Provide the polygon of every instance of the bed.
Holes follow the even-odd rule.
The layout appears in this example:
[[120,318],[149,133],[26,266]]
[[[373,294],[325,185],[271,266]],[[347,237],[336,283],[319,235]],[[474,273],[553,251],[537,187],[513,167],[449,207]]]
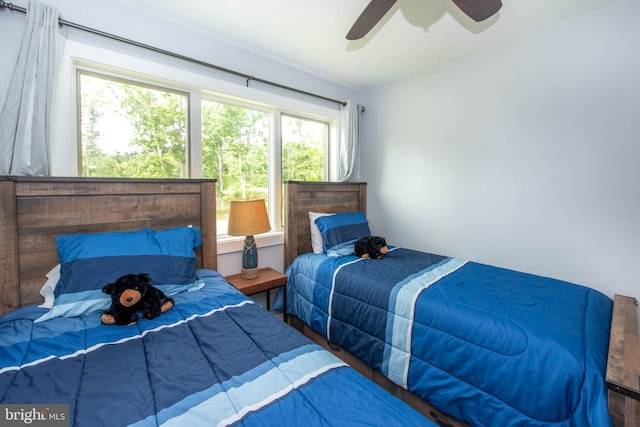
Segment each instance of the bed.
[[[294,326],[439,423],[450,425],[607,426],[638,425],[638,365],[637,334],[622,332],[621,321],[612,326],[612,312],[621,309],[616,296],[616,309],[608,297],[587,287],[444,256],[389,246],[389,253],[381,260],[361,259],[347,252],[340,254],[339,230],[350,228],[353,234],[343,236],[346,242],[358,233],[352,230],[366,222],[366,183],[317,183],[287,182],[285,194],[286,229],[285,236],[285,261],[287,265],[287,311]],[[310,212],[322,235],[322,250],[313,252]],[[626,355],[620,340],[621,335],[627,338]],[[364,217],[353,219],[352,212],[360,212]],[[634,307],[635,299],[627,298],[628,307]],[[626,316],[636,322],[634,312]]]
[[[4,178],[0,183],[0,232],[2,269],[0,275],[0,421],[38,425],[41,420],[70,426],[245,425],[391,425],[434,426],[430,421],[234,289],[216,270],[215,180],[127,180],[71,178]],[[103,325],[99,317],[105,302],[97,287],[107,273],[115,275],[131,269],[142,269],[154,279],[154,284],[174,300],[173,308],[152,319],[141,319],[129,326]],[[55,283],[52,301],[43,300],[42,292],[51,279]]]

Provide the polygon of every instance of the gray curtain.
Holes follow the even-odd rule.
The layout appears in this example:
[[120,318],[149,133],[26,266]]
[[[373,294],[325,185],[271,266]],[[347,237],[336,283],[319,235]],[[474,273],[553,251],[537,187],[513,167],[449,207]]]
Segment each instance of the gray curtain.
[[31,0],[27,8],[26,27],[19,56],[9,85],[0,105],[0,175],[39,176],[50,176],[50,143],[51,111],[56,61],[58,16],[58,9]]
[[340,117],[340,141],[339,150],[340,156],[339,181],[344,182],[350,182],[359,180],[359,162],[360,140],[360,122],[361,106],[351,100],[347,100],[346,106],[342,106]]

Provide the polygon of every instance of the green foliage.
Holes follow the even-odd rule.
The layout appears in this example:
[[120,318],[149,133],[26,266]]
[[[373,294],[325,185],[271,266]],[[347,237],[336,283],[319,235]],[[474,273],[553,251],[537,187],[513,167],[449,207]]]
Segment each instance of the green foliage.
[[124,93],[119,101],[122,109],[130,119],[134,130],[134,137],[129,144],[131,151],[131,156],[125,164],[123,172],[125,176],[134,177],[157,178],[168,177],[175,178],[186,177],[187,127],[186,97],[167,92],[153,90],[138,86],[123,85]]
[[[82,74],[81,80],[82,176],[109,177],[172,178],[188,177],[187,150],[188,96],[181,94]],[[201,103],[202,121],[202,177],[218,179],[218,219],[226,219],[230,200],[241,198],[268,198],[270,165],[269,161],[270,113],[206,100]],[[282,166],[283,180],[324,180],[324,146],[326,142],[327,124],[283,115]],[[114,132],[113,126],[120,126],[119,132]],[[114,125],[114,120],[121,124]]]
[[283,181],[289,180],[306,181],[322,181],[324,178],[324,150],[327,128],[326,123],[317,122],[288,116],[283,116],[282,165],[282,171]]
[[268,147],[269,113],[215,102],[202,101],[202,139],[203,177],[218,178],[218,199],[217,208],[219,218],[227,216],[230,200],[241,198],[268,198],[269,169],[268,164]]
[[[186,160],[187,156],[187,96],[134,85],[130,85],[83,75],[81,96],[82,164],[83,176],[111,177],[158,178],[178,178],[187,176]],[[116,133],[108,127],[117,126],[106,119],[116,114],[126,119],[131,129],[131,139],[127,141],[115,141],[113,136],[108,135],[106,142],[101,140],[102,133]],[[114,145],[125,147],[124,149],[113,149]],[[107,132],[101,132],[98,128],[103,128]]]

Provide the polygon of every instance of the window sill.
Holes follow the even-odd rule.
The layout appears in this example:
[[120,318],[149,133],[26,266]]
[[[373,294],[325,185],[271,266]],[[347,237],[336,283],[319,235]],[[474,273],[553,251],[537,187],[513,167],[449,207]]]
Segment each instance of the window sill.
[[[223,237],[218,237],[217,244],[218,255],[236,252],[241,252],[243,248],[244,237],[236,237],[227,236]],[[284,232],[280,231],[281,232],[271,232],[262,234],[255,236],[256,245],[260,248],[272,246],[283,245],[284,241]]]

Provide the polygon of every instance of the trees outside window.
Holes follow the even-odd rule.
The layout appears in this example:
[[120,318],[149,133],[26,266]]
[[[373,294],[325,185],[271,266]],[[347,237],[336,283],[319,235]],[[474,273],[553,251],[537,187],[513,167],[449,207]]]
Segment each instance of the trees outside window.
[[79,77],[80,81],[80,112],[82,176],[94,177],[183,178],[188,177],[187,164],[187,116],[188,94],[172,92],[158,88],[131,84],[117,80],[81,73]]
[[282,115],[282,171],[283,181],[291,180],[302,181],[324,181],[326,174],[325,168],[326,164],[325,159],[329,128],[328,123],[287,115]]
[[[272,214],[282,215],[281,206],[275,206],[276,197],[270,193],[270,188],[280,192],[284,180],[321,181],[326,179],[328,167],[329,121],[281,111],[277,108],[211,97],[198,92],[196,105],[190,104],[191,93],[80,70],[78,71],[81,175],[95,177],[176,178],[200,177],[216,178],[218,182],[217,203],[218,235],[226,235],[229,200],[241,198],[265,198]],[[201,156],[202,170],[189,171],[189,159],[194,152]],[[188,128],[194,114],[199,114],[199,128]],[[272,218],[272,226],[282,224],[282,220]],[[199,150],[194,150],[193,144],[199,144]],[[189,133],[198,131],[197,137]]]
[[270,114],[262,111],[211,101],[202,101],[202,155],[203,177],[218,179],[217,217],[219,234],[226,234],[229,203],[231,199],[254,198],[263,198],[268,202],[269,174],[268,149],[270,129]]

